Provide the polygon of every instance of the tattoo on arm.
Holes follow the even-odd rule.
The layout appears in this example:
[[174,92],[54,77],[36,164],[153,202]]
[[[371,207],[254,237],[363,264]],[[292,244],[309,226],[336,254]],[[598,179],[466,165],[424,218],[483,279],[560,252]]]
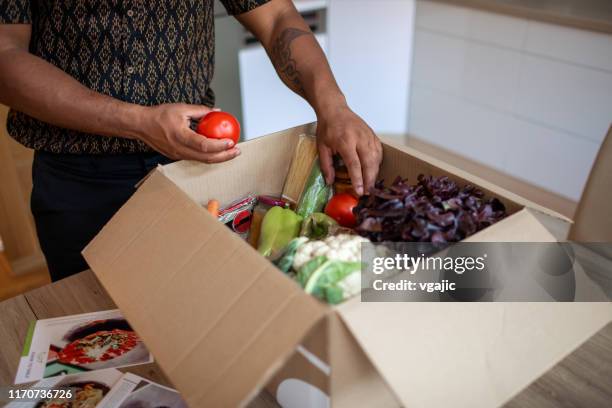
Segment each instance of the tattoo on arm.
[[287,28],[279,34],[274,43],[271,52],[272,61],[276,68],[279,74],[291,88],[301,96],[306,96],[301,79],[301,74],[297,68],[297,64],[292,55],[291,48],[291,44],[295,39],[304,35],[311,35],[313,33],[296,28]]

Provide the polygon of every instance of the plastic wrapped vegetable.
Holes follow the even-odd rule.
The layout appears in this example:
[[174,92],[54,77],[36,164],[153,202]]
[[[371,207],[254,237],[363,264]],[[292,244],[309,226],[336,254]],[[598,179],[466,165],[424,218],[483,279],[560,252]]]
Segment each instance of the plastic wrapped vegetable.
[[312,259],[300,268],[297,275],[298,282],[302,285],[306,293],[309,293],[318,298],[326,301],[332,304],[336,304],[358,293],[361,289],[361,282],[360,278],[361,262],[357,261],[341,261],[327,258],[326,256],[320,256]]
[[290,241],[283,251],[282,255],[273,262],[282,272],[288,273],[291,269],[293,264],[294,258],[298,248],[303,244],[309,240],[305,237],[298,237]]
[[298,235],[303,218],[291,210],[280,207],[272,207],[265,215],[262,223],[258,246],[258,252],[266,257],[270,257],[278,253],[285,248],[290,241]]
[[319,239],[324,238],[331,234],[336,228],[338,224],[335,220],[323,213],[315,212],[310,215],[303,221],[300,233],[300,236],[303,236],[314,239]]
[[296,213],[305,218],[316,212],[322,212],[329,199],[331,198],[332,192],[331,186],[327,185],[321,171],[318,159],[314,161],[314,162],[309,176],[296,208]]
[[293,268],[297,271],[310,260],[319,256],[324,256],[330,259],[349,262],[354,261],[360,262],[361,258],[361,244],[369,242],[367,239],[357,235],[341,234],[339,235],[331,236],[323,240],[312,240],[305,243],[298,247],[293,262]]
[[358,293],[361,289],[361,243],[370,242],[364,238],[356,235],[346,234],[335,235],[322,240],[309,240],[305,237],[299,237],[292,240],[287,246],[280,257],[273,263],[286,274],[292,270],[296,272],[295,278],[305,291],[329,303],[336,304]]

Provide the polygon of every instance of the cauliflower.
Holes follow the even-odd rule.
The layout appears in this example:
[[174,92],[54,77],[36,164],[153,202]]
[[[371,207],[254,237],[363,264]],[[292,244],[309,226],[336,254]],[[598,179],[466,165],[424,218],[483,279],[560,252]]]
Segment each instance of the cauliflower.
[[347,299],[360,293],[362,288],[361,283],[361,273],[352,273],[347,276],[336,284],[343,293],[343,298]]
[[361,243],[366,243],[370,240],[357,235],[341,234],[334,236],[330,236],[323,240],[319,240],[309,241],[299,246],[296,252],[293,263],[293,269],[298,270],[303,265],[312,259],[320,256],[324,256],[331,260],[335,260],[349,262],[361,262]]

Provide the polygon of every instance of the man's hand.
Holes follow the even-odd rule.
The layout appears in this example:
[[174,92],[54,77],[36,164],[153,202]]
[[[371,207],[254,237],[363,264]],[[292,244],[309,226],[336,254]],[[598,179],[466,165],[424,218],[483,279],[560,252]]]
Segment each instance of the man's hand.
[[105,136],[116,136],[141,140],[159,152],[173,159],[188,159],[211,163],[225,161],[236,157],[240,152],[231,141],[208,139],[190,130],[190,119],[199,119],[212,109],[202,106],[182,104],[170,104],[148,107],[127,103],[96,92],[84,86],[74,78],[50,63],[30,53],[31,24],[0,24],[0,102],[45,122],[62,127]]
[[332,161],[333,154],[340,154],[347,166],[355,192],[360,195],[368,192],[374,184],[382,158],[382,148],[380,142],[365,122],[348,108],[346,101],[334,78],[324,53],[309,27],[297,11],[291,0],[274,0],[243,14],[236,18],[259,39],[265,48],[281,80],[293,91],[307,100],[316,112],[318,119],[318,144],[322,169],[328,183],[333,182],[335,176]]
[[326,180],[329,185],[334,181],[335,175],[333,164],[333,154],[340,154],[348,170],[354,190],[359,195],[366,193],[374,186],[382,158],[382,147],[380,141],[369,126],[357,115],[346,106],[341,106],[332,113],[318,116],[317,139],[321,168]]
[[216,163],[226,161],[234,158],[240,154],[240,150],[235,146],[233,141],[228,139],[219,140],[207,138],[190,129],[190,120],[198,120],[212,110],[205,106],[182,104],[165,104],[152,107],[143,108],[143,113],[141,117],[141,123],[138,138],[157,151],[173,159],[195,160],[207,163]]

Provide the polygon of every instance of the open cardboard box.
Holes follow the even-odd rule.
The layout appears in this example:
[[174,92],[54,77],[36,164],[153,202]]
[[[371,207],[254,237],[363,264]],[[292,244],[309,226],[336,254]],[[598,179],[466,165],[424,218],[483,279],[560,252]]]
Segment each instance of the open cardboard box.
[[[490,407],[503,404],[612,319],[612,305],[605,303],[364,303],[357,296],[333,308],[304,293],[302,289],[212,216],[201,205],[213,197],[225,204],[250,192],[280,195],[299,134],[315,134],[315,124],[308,124],[241,144],[242,156],[236,160],[214,166],[185,161],[158,168],[140,185],[139,189],[84,251],[84,256],[104,287],[145,341],[160,366],[192,407],[230,407],[244,405],[265,386],[285,405],[302,406],[324,402],[329,394],[333,406]],[[487,242],[502,241],[552,242],[566,239],[571,221],[494,185],[413,150],[385,141],[381,176],[390,181],[398,174],[415,180],[419,173],[448,176],[458,182],[474,184],[503,201],[511,215],[468,239]],[[307,382],[321,391],[296,396]]]

